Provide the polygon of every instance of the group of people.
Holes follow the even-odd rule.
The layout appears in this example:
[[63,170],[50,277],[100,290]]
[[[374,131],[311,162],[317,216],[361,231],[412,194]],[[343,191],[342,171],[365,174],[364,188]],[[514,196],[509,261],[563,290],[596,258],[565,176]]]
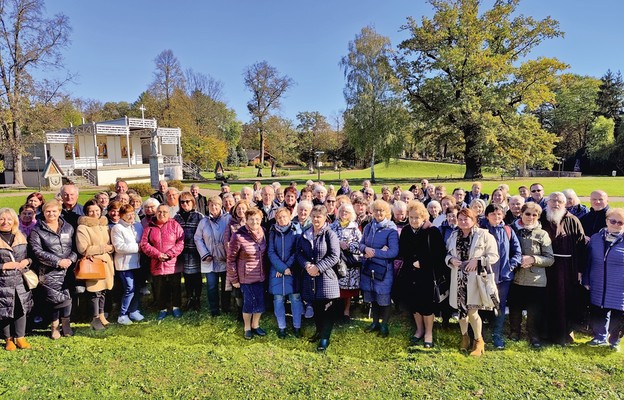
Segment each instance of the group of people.
[[[589,320],[594,336],[589,345],[608,345],[618,350],[624,321],[624,209],[608,207],[608,194],[599,190],[590,193],[591,209],[582,205],[572,189],[546,196],[542,184],[520,187],[514,196],[503,183],[488,196],[477,181],[469,191],[457,187],[448,195],[445,187],[423,180],[407,189],[383,187],[377,194],[368,180],[356,191],[344,180],[337,191],[321,182],[308,181],[300,191],[294,182],[286,188],[277,183],[232,192],[228,184],[222,184],[220,195],[204,198],[196,184],[183,193],[161,180],[157,192],[144,201],[121,180],[117,182],[114,193],[101,192],[83,205],[78,204],[78,187],[64,184],[58,197],[47,200],[39,193],[30,194],[17,213],[9,208],[0,208],[0,317],[7,350],[30,347],[25,338],[28,314],[50,321],[52,340],[73,334],[70,321],[78,303],[89,305],[91,329],[106,330],[112,304],[117,304],[117,322],[125,326],[142,320],[141,295],[153,289],[158,321],[182,317],[182,277],[187,310],[200,310],[205,277],[208,309],[212,316],[232,311],[242,316],[244,339],[267,335],[260,322],[268,300],[278,323],[277,337],[302,336],[302,318],[314,318],[316,331],[310,338],[320,352],[328,348],[335,320],[350,323],[353,300],[370,304],[372,323],[365,328],[383,338],[390,335],[389,322],[394,305],[405,307],[414,318],[415,328],[409,345],[434,348],[434,317],[439,314],[444,322],[457,317],[461,333],[461,349],[477,357],[485,352],[482,318],[489,321],[492,347],[505,348],[505,338],[520,340],[523,314],[526,310],[526,338],[537,349],[545,342],[564,345],[574,340],[573,331]],[[73,272],[88,260],[105,265],[102,279],[77,280]],[[287,305],[292,317],[292,330],[287,328]],[[510,331],[504,335],[505,319],[508,314]],[[39,278],[33,285],[31,274]]]

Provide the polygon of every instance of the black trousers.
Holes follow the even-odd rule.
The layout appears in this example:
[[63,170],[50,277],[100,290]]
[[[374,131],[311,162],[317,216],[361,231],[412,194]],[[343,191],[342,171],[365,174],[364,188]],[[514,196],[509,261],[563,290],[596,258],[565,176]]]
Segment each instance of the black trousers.
[[172,307],[181,307],[181,273],[173,273],[175,274],[163,275],[157,275],[153,276],[153,282],[155,293],[156,304],[161,311],[169,308],[169,304]]
[[9,318],[0,320],[0,323],[5,339],[12,338],[21,338],[25,336],[27,318],[25,314],[18,294],[15,291],[15,303],[14,307],[13,318]]
[[316,327],[316,331],[320,334],[320,339],[329,339],[334,325],[335,309],[333,306],[329,306],[333,300],[312,300],[312,305],[314,312],[314,318]]

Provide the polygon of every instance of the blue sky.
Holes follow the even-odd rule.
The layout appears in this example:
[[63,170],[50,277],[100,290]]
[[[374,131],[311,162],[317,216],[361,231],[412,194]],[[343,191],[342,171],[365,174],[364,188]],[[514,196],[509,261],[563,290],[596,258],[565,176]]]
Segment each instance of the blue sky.
[[[90,98],[102,101],[135,101],[152,81],[155,56],[165,49],[171,49],[184,67],[213,76],[224,83],[224,101],[237,112],[238,118],[245,123],[250,119],[245,105],[250,95],[243,85],[242,73],[246,66],[264,60],[297,82],[283,100],[280,114],[293,120],[299,111],[318,111],[330,118],[343,110],[345,106],[343,95],[344,79],[338,63],[347,52],[347,45],[365,25],[373,25],[380,34],[390,37],[394,47],[407,36],[399,29],[409,15],[419,20],[422,15],[431,15],[431,6],[423,0],[318,0],[314,1],[292,0],[169,1],[155,0],[110,0],[104,1],[54,0],[47,2],[47,14],[62,12],[70,18],[72,43],[65,53],[65,63],[68,70],[79,75],[75,83],[68,86],[66,90],[75,97]],[[545,42],[532,54],[556,57],[570,65],[570,72],[601,77],[609,68],[616,71],[624,68],[624,53],[621,49],[624,37],[621,21],[624,10],[624,0],[581,1],[577,0],[522,0],[519,12],[539,18],[549,15],[559,21],[566,38]]]

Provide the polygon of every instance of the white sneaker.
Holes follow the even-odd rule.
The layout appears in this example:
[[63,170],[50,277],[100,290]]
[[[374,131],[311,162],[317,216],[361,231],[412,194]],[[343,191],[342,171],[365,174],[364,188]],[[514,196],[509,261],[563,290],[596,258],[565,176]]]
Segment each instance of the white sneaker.
[[117,320],[118,324],[125,325],[130,325],[133,323],[127,315],[123,315],[117,318],[119,319]]
[[313,306],[308,305],[305,310],[305,312],[304,317],[307,319],[313,318],[314,316],[314,311],[312,307]]
[[128,315],[129,319],[136,322],[143,321],[144,319],[144,317],[138,310],[133,312]]

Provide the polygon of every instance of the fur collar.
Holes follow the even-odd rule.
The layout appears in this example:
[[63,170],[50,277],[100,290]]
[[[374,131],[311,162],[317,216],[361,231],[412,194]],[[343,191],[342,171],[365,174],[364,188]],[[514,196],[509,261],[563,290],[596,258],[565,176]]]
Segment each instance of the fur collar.
[[108,221],[106,217],[103,216],[99,218],[90,217],[86,216],[81,216],[78,220],[78,225],[84,225],[88,227],[104,226],[108,226]]

